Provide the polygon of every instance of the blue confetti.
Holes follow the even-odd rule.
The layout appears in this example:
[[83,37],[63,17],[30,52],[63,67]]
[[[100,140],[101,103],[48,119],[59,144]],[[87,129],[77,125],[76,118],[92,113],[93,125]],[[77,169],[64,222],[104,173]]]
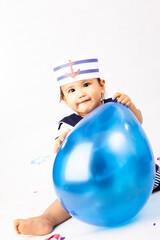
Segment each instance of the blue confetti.
[[38,157],[30,161],[32,162],[29,163],[34,164],[41,165],[39,164],[46,162],[50,156],[51,155],[47,155],[47,156]]

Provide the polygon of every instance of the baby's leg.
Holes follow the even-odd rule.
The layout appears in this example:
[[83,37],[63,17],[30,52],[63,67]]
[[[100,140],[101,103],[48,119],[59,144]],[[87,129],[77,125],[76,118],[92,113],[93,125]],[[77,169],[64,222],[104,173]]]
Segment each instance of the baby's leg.
[[30,218],[26,219],[20,219],[14,220],[14,227],[16,231],[18,234],[31,235],[45,235],[50,233],[51,231],[52,233],[53,227],[54,227],[59,224],[70,218],[70,215],[67,213],[58,200],[54,200],[56,201],[52,203],[43,214],[37,217]]
[[17,234],[32,235],[42,235],[49,234],[52,230],[54,226],[55,225],[48,220],[46,216],[41,215],[41,216],[25,219],[18,219],[14,220],[14,227],[17,233]]

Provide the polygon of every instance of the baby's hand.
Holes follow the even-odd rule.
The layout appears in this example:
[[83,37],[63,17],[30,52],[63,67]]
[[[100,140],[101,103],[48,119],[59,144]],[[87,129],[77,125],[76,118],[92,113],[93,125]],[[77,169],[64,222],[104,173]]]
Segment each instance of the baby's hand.
[[117,92],[112,98],[113,100],[116,99],[118,103],[124,104],[125,105],[130,108],[132,104],[132,102],[130,98],[125,94]]
[[61,145],[65,138],[69,133],[69,132],[72,130],[68,128],[65,132],[60,135],[56,141],[54,147],[54,152],[57,153]]

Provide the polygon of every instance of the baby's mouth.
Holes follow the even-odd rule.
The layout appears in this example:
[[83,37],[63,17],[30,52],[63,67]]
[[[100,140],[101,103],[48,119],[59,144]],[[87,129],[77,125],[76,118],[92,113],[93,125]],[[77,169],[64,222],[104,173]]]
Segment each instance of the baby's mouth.
[[85,103],[86,103],[91,99],[87,99],[85,100],[80,102],[79,105]]

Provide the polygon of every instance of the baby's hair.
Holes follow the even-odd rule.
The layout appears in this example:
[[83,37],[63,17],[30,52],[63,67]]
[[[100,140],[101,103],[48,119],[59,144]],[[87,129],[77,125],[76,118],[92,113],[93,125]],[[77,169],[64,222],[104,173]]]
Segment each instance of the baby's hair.
[[[61,91],[61,86],[60,89],[60,103],[63,99],[64,95],[62,89]],[[101,79],[99,78],[97,78],[97,79],[100,85],[101,82]],[[102,94],[102,98],[101,96],[102,100],[105,98],[105,94]]]

